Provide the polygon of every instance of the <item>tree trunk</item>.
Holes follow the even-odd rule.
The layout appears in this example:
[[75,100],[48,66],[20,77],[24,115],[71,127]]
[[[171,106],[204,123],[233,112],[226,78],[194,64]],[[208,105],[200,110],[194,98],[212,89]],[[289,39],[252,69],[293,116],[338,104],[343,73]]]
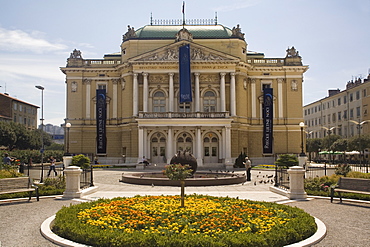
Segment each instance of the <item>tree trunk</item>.
[[185,180],[180,180],[181,188],[181,207],[184,207],[185,191]]

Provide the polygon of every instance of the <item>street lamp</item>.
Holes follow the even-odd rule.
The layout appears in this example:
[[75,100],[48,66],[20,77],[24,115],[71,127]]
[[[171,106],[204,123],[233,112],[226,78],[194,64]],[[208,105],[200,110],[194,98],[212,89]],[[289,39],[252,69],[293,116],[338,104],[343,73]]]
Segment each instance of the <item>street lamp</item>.
[[[361,122],[358,122],[354,120],[348,120],[351,122],[357,125],[358,131],[359,144],[360,158],[360,168],[361,166],[361,153],[362,149],[361,140],[361,131],[362,125],[368,122],[369,122],[369,120],[365,120]],[[368,173],[368,166],[366,166],[366,170],[367,170],[366,172]]]
[[332,145],[330,136],[335,127],[336,126],[329,128],[328,128],[324,126],[321,127],[328,131],[330,146],[329,147],[329,164],[331,161],[332,156],[331,152],[330,147]]
[[71,125],[71,123],[66,123],[67,133],[66,148],[66,155],[70,155],[69,152],[69,133]]
[[301,129],[301,152],[300,156],[305,156],[304,149],[304,140],[303,133],[303,129],[305,125],[304,122],[300,122],[299,125]]
[[41,120],[40,118],[41,124],[41,151],[40,149],[41,155],[41,170],[40,183],[44,182],[43,181],[44,165],[43,166],[44,146],[44,141],[43,137],[44,127],[43,123],[44,119],[43,112],[43,98],[44,87],[43,87],[39,85],[34,87],[38,88],[37,89],[41,90]]

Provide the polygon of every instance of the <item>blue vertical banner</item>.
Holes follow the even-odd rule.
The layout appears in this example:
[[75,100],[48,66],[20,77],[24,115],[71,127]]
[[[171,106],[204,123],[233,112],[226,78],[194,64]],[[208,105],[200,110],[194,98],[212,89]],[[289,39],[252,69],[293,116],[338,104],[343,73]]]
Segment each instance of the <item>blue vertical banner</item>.
[[272,154],[273,152],[273,89],[271,88],[264,88],[263,95],[263,121],[264,125],[263,132],[263,154]]
[[185,45],[180,47],[179,50],[179,65],[180,87],[180,103],[192,102],[192,96],[191,81],[190,60],[190,46],[191,45],[187,44]]
[[96,117],[97,137],[96,139],[97,143],[97,154],[106,154],[106,147],[107,143],[106,134],[106,90],[104,89],[97,89],[96,92],[96,97],[97,101],[96,106]]

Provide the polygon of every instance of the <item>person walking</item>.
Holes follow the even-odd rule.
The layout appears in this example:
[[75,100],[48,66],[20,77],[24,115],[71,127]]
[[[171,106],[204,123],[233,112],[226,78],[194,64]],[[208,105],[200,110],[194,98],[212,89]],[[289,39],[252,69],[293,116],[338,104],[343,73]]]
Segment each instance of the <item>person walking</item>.
[[50,166],[49,171],[47,176],[49,177],[52,170],[54,171],[56,177],[57,175],[57,173],[55,169],[55,163],[56,161],[54,157],[52,155],[50,158]]
[[251,171],[252,165],[251,160],[247,157],[249,156],[245,157],[245,162],[243,162],[244,165],[246,169],[247,181],[251,181]]

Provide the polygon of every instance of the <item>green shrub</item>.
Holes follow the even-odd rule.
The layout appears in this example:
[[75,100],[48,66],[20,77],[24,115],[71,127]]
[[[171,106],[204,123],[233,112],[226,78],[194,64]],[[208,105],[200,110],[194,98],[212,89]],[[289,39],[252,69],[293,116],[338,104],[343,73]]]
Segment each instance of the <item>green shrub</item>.
[[298,159],[295,155],[287,154],[281,154],[277,160],[276,160],[275,164],[281,167],[286,167],[287,169],[292,166],[297,166],[299,164]]
[[337,175],[341,175],[345,177],[347,176],[347,175],[351,170],[351,169],[350,165],[346,164],[342,164],[344,165],[338,165],[335,169],[335,174]]
[[77,166],[78,166],[82,169],[86,169],[90,167],[90,159],[86,156],[82,154],[74,156],[73,155],[72,161],[72,165]]

